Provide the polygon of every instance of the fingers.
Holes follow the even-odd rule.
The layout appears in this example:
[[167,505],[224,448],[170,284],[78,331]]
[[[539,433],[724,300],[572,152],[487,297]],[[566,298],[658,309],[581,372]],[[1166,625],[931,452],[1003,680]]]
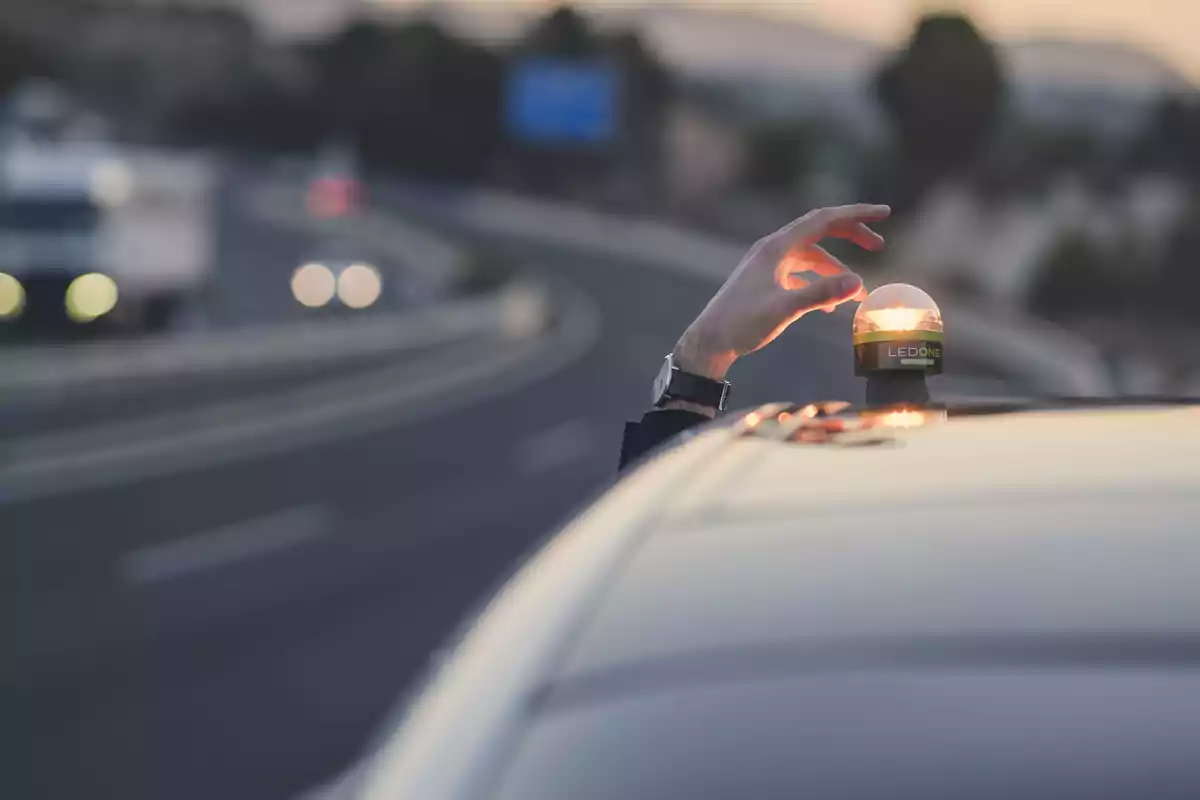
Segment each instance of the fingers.
[[876,250],[883,246],[883,238],[864,223],[886,219],[891,213],[890,207],[885,205],[856,204],[845,206],[817,209],[787,225],[771,237],[777,245],[786,245],[787,249],[799,244],[811,244],[827,236],[836,236],[849,239],[868,249]]
[[881,235],[862,222],[854,222],[850,223],[840,223],[831,228],[826,235],[838,238],[846,239],[869,251],[877,251],[883,249],[885,241]]
[[797,290],[781,290],[778,296],[780,316],[790,320],[810,311],[820,308],[834,308],[838,305],[854,298],[864,289],[862,281],[855,273],[846,272],[839,275],[823,278]]
[[835,276],[851,271],[848,266],[823,248],[816,245],[809,246],[797,246],[791,250],[781,263],[786,269],[788,274],[796,272],[810,271],[825,277]]
[[855,204],[843,206],[819,209],[817,213],[826,212],[831,225],[837,222],[855,220],[862,222],[880,221],[888,218],[892,212],[890,206],[879,204]]
[[[846,264],[818,245],[793,248],[781,262],[778,284],[787,289],[798,289],[808,285],[808,281],[794,273],[805,272],[812,272],[825,277],[830,277],[853,272]],[[864,286],[853,299],[862,301],[866,298],[867,292]]]

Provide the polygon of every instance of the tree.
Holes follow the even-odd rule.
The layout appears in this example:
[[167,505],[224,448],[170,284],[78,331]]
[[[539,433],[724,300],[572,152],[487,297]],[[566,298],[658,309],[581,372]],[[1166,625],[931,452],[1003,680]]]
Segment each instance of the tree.
[[309,54],[318,75],[314,119],[323,120],[329,135],[354,142],[367,162],[420,177],[469,180],[481,177],[501,141],[500,115],[502,62],[495,53],[451,36],[434,23],[420,20],[395,27],[356,22]]
[[60,69],[49,54],[39,49],[30,41],[14,33],[7,31],[0,31],[0,95],[6,94],[20,83],[31,78],[48,78],[59,77]]
[[1132,167],[1170,172],[1188,181],[1194,186],[1200,185],[1200,98],[1181,94],[1165,94],[1159,99],[1150,113],[1143,128],[1132,144],[1129,159]]
[[942,177],[964,170],[976,159],[997,124],[1006,92],[1005,76],[995,50],[964,15],[945,13],[925,16],[919,22],[906,48],[882,66],[875,80],[875,93],[894,130],[909,192],[918,193]]
[[1053,317],[1083,311],[1114,311],[1137,302],[1132,295],[1132,282],[1122,279],[1122,274],[1115,269],[1113,256],[1108,256],[1082,235],[1073,232],[1064,235],[1051,249],[1040,266],[1029,293],[1028,304],[1034,312],[1047,317]]
[[594,31],[586,18],[570,6],[559,6],[537,21],[530,27],[522,41],[519,49],[525,53],[557,57],[586,57],[599,55],[603,49],[602,41]]
[[1200,253],[1200,203],[1194,203],[1185,215],[1168,241],[1160,271],[1160,286],[1153,296],[1154,304],[1164,303],[1182,318],[1195,321],[1197,298],[1200,294],[1200,270],[1196,269],[1197,253]]
[[814,136],[811,127],[803,123],[787,122],[766,123],[751,131],[747,140],[744,180],[747,188],[756,191],[770,193],[785,192],[796,188],[800,180],[809,171],[815,147]]

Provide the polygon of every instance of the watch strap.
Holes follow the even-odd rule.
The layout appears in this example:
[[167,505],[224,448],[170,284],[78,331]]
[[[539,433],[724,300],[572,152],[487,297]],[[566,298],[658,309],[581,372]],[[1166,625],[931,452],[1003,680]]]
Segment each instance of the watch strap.
[[674,401],[690,402],[702,406],[724,411],[727,403],[730,387],[728,382],[716,380],[685,372],[676,367],[671,370],[670,380],[661,402]]

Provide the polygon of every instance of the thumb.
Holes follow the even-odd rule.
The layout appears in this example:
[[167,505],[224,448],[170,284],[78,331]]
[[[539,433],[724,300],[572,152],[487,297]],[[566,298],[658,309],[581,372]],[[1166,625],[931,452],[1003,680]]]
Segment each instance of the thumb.
[[824,278],[800,289],[784,291],[780,302],[786,306],[783,310],[790,317],[798,316],[815,309],[824,307],[831,309],[845,301],[853,299],[863,288],[862,280],[853,273],[848,272],[838,275]]

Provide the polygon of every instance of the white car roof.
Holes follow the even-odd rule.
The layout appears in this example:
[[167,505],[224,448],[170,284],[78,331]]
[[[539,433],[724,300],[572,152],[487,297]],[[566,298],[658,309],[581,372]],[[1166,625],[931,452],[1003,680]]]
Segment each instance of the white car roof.
[[534,708],[639,675],[653,677],[656,666],[790,648],[801,653],[856,652],[903,642],[1046,640],[1055,636],[1088,637],[1128,631],[1140,636],[1200,630],[1200,535],[1200,413],[1193,407],[1034,412],[960,418],[898,430],[890,424],[838,425],[769,406],[730,426],[709,428],[637,469],[557,535],[486,608],[457,651],[443,664],[392,740],[382,747],[367,777],[368,796],[475,797],[506,763]]

